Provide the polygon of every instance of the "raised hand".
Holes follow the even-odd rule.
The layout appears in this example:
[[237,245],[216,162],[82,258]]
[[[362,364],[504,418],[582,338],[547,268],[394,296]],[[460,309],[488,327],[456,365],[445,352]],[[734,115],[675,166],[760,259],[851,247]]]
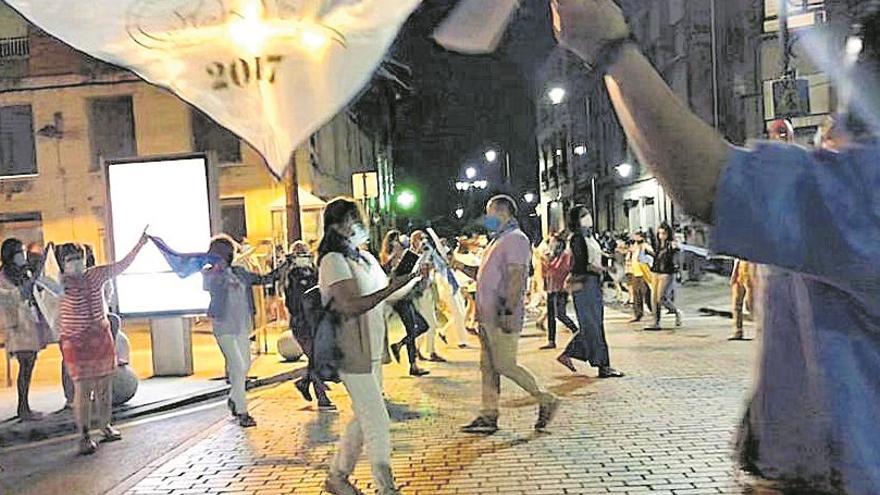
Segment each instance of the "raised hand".
[[628,37],[631,32],[620,9],[612,0],[551,0],[554,32],[559,43],[570,50],[581,58],[588,64],[593,65],[601,55],[601,51],[604,45],[610,41]]

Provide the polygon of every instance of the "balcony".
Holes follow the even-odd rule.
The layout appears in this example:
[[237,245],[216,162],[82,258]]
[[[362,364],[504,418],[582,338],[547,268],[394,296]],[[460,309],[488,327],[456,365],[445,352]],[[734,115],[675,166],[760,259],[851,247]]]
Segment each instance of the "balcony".
[[4,38],[0,38],[0,61],[28,59],[30,52],[30,45],[28,37],[24,36],[25,37]]

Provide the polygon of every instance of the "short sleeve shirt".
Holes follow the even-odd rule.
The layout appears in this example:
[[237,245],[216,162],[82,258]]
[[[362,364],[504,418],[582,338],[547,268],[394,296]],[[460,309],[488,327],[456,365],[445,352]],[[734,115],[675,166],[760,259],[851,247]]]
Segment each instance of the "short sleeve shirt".
[[[357,284],[360,296],[369,295],[385,288],[388,284],[388,278],[378,261],[369,252],[361,251],[361,259],[357,260],[349,259],[339,253],[328,253],[322,258],[319,268],[319,279],[318,283],[324,305],[329,301],[329,289],[336,283],[354,278]],[[383,354],[385,334],[384,303],[380,303],[366,313],[360,321],[367,322],[369,329],[371,352],[373,361],[381,361]]]
[[[527,268],[532,256],[531,244],[527,236],[517,227],[501,234],[489,245],[484,253],[477,278],[477,313],[479,321],[483,323],[494,322],[503,306],[516,310],[514,316],[518,321],[524,318],[522,301],[504,301],[508,282],[506,273],[508,265],[521,265]],[[520,299],[524,298],[527,285],[523,280],[523,293]],[[523,275],[528,277],[528,268]]]

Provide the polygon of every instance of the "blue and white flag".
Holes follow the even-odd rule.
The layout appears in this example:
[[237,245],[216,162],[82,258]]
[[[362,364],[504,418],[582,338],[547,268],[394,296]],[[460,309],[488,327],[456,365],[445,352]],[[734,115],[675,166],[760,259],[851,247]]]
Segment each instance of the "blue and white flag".
[[163,256],[174,273],[181,278],[186,278],[194,274],[199,272],[208,265],[215,265],[223,261],[218,255],[207,253],[179,253],[168,246],[162,239],[152,236],[148,236]]

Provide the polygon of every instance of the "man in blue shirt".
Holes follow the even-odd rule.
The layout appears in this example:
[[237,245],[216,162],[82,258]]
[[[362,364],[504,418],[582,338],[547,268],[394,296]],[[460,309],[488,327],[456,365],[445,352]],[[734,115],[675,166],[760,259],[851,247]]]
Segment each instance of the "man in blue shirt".
[[619,118],[641,162],[650,166],[674,199],[692,214],[714,226],[713,242],[715,251],[771,266],[774,273],[789,279],[758,296],[774,310],[763,313],[763,349],[756,386],[741,428],[738,447],[742,468],[797,493],[880,494],[880,287],[880,147],[876,142],[880,91],[880,14],[863,11],[862,54],[848,77],[857,99],[848,103],[850,128],[865,131],[836,152],[822,150],[813,152],[789,144],[765,143],[752,150],[735,149],[680,101],[630,40],[630,31],[619,9],[609,0],[554,0],[554,26],[561,43],[602,74]]

